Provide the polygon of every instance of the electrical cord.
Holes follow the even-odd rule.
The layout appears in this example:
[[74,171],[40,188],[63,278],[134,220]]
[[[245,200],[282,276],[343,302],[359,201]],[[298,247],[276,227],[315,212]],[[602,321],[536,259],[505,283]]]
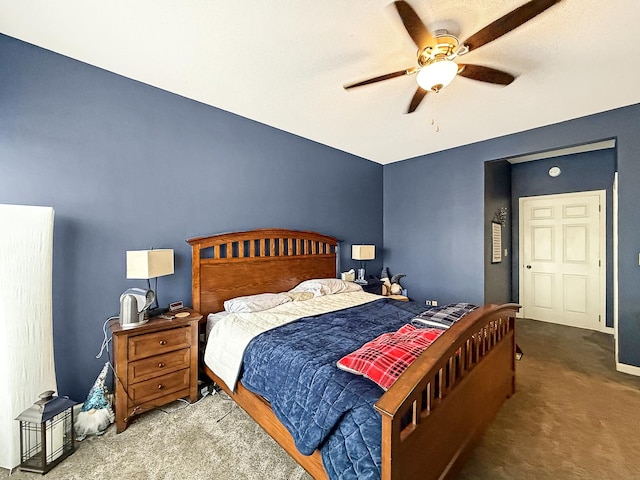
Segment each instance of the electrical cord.
[[201,398],[196,401],[191,403],[186,400],[182,398],[175,400],[184,404],[185,405],[168,410],[163,409],[158,407],[157,409],[166,414],[170,414],[176,412],[181,411],[189,407],[194,406],[198,404],[205,398],[210,395],[216,395],[215,389],[211,394],[208,389],[207,389],[200,393],[202,394]]
[[156,409],[166,414],[170,414],[181,411],[185,409],[196,405],[202,401],[205,398],[210,395],[212,396],[217,395],[224,401],[230,402],[232,403],[231,407],[227,412],[217,419],[216,419],[215,423],[218,423],[229,415],[236,408],[236,403],[232,401],[232,399],[222,392],[218,393],[218,391],[215,387],[211,389],[208,388],[201,391],[202,397],[195,402],[190,404],[187,400],[181,398],[176,400],[183,403],[184,405],[168,410],[157,407]]
[[[106,348],[108,354],[108,348],[111,341],[111,337],[108,337],[107,330],[106,328],[109,321],[119,318],[118,316],[113,316],[108,318],[107,318],[103,324],[102,330],[103,332],[103,339],[99,353],[94,357],[97,359],[101,358]],[[109,361],[110,364],[110,358]]]
[[230,414],[231,414],[234,409],[235,409],[236,405],[234,402],[229,410],[229,411],[215,421],[218,423],[228,416]]
[[[223,415],[217,419],[216,419],[215,423],[217,424],[233,412],[237,405],[227,393],[220,389],[219,393],[219,397],[223,400],[229,402],[231,402],[231,408]],[[214,391],[217,391],[215,384],[214,386]]]
[[99,352],[95,358],[98,359],[106,352],[108,358],[107,363],[114,378],[114,383],[113,387],[115,392],[116,387],[115,382],[119,383],[130,402],[135,404],[130,415],[125,418],[125,422],[128,422],[129,418],[135,414],[140,410],[140,406],[135,403],[127,390],[124,386],[121,380],[117,375],[112,363],[108,345],[112,342],[112,337],[107,334],[107,325],[111,320],[118,319],[120,316],[111,316],[104,321],[102,328],[103,334],[103,338]]

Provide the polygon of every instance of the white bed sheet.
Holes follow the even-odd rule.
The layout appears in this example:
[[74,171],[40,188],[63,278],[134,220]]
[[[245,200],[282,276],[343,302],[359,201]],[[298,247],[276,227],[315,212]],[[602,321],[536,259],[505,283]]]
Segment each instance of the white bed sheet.
[[265,311],[249,313],[209,314],[207,328],[209,334],[205,351],[204,362],[229,388],[235,391],[246,347],[253,338],[261,333],[301,318],[335,311],[350,307],[364,304],[382,298],[379,296],[361,291],[322,296],[303,301],[297,301],[286,303]]

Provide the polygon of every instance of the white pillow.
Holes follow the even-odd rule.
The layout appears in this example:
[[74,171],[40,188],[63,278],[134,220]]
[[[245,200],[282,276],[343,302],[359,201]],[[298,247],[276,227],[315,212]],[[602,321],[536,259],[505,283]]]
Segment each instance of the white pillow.
[[224,302],[224,310],[231,313],[248,313],[266,310],[282,304],[293,301],[290,297],[283,293],[263,293],[265,294],[260,294],[233,298]]
[[315,297],[340,293],[354,292],[363,290],[361,286],[352,282],[348,282],[335,278],[327,278],[323,279],[311,279],[302,282],[289,291],[292,292],[309,292],[313,293]]

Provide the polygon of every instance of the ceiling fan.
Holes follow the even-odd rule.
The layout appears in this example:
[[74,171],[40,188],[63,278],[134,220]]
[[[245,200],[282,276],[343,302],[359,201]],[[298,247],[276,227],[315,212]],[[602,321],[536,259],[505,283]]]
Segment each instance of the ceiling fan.
[[428,92],[438,92],[447,85],[458,75],[474,80],[501,85],[508,85],[516,78],[511,74],[485,66],[456,63],[457,58],[498,38],[525,23],[561,0],[532,0],[510,12],[481,29],[461,43],[445,29],[437,30],[432,34],[411,6],[405,0],[393,2],[408,33],[418,48],[417,57],[417,66],[379,76],[344,86],[345,90],[415,73],[418,87],[410,103],[407,113],[414,112]]

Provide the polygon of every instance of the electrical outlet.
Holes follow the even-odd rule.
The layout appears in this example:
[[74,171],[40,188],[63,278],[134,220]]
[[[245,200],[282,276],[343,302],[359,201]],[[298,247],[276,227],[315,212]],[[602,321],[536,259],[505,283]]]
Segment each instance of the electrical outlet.
[[425,303],[427,306],[431,306],[431,300],[426,300]]

